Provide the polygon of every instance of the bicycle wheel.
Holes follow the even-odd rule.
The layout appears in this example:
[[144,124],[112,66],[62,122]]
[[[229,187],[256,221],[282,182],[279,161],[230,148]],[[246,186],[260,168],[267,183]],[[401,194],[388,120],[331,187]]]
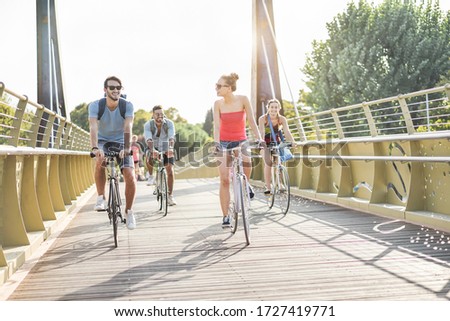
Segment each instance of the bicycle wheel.
[[279,179],[277,183],[276,192],[277,205],[280,207],[281,211],[284,215],[286,215],[289,209],[290,203],[290,187],[289,176],[287,170],[284,166],[283,167],[282,165],[277,168],[278,172]]
[[248,200],[247,183],[244,177],[245,176],[240,176],[239,179],[239,195],[240,199],[239,199],[242,218],[245,235],[247,245],[251,244],[250,243],[250,221],[249,223],[250,218],[250,214],[248,210],[249,209],[248,204]]
[[118,246],[118,216],[117,214],[119,210],[117,197],[117,193],[115,181],[116,180],[112,179],[110,180],[109,201],[108,212],[112,221],[113,227],[114,242],[116,249]]
[[[229,213],[228,211],[229,216],[231,213],[232,217],[232,225],[231,232],[234,234],[236,232],[238,223],[238,218],[239,198],[239,188],[238,188],[236,180],[232,177],[232,181],[230,185],[231,186],[232,186],[233,201],[230,200]],[[231,197],[231,192],[230,195]]]
[[162,210],[164,214],[164,216],[166,216],[168,212],[168,191],[167,178],[167,174],[165,169],[160,170],[160,199],[159,197],[160,205],[160,210]]
[[271,168],[271,191],[269,195],[267,195],[266,201],[267,207],[268,205],[268,210],[272,209],[273,205],[274,205],[275,195],[275,190],[274,186],[276,185],[276,181],[275,168],[273,165]]

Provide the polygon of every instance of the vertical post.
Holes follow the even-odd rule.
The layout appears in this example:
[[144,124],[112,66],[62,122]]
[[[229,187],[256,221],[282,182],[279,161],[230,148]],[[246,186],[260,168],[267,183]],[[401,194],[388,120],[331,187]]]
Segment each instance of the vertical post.
[[282,103],[278,66],[277,53],[274,35],[271,29],[274,25],[272,0],[253,0],[253,42],[252,65],[252,97],[251,102],[256,110],[256,117],[259,118],[264,112],[263,108],[258,107],[263,106],[270,98],[276,98]]
[[[55,4],[55,0],[36,0],[36,16],[37,38],[37,82],[38,92],[37,98],[38,102],[55,113],[60,115],[66,117],[65,103],[64,99],[62,79],[59,52],[59,47],[57,33]],[[42,141],[43,130],[48,116],[45,112],[39,131],[38,141]],[[50,146],[41,146],[46,148]]]

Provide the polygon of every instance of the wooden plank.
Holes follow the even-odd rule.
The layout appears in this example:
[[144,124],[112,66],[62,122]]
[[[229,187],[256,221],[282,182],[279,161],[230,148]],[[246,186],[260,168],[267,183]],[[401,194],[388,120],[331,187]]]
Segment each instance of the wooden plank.
[[113,246],[112,231],[105,213],[92,212],[95,196],[82,208],[51,247],[38,261],[8,299],[15,300],[323,300],[450,300],[450,239],[447,234],[434,230],[296,197],[293,201],[291,211],[285,216],[265,211],[263,190],[257,189],[257,198],[252,204],[251,246],[246,246],[242,226],[234,236],[221,228],[221,217],[218,199],[218,179],[176,180],[175,194],[178,205],[170,207],[168,217],[163,217],[156,209],[157,204],[151,188],[139,181],[135,207],[138,229],[129,232],[124,225],[119,230],[120,243],[116,250]]

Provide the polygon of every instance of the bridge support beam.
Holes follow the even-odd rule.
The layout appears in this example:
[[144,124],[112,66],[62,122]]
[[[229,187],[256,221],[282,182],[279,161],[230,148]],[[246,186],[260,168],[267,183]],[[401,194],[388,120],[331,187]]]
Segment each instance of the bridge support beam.
[[278,68],[277,51],[274,27],[274,22],[272,0],[253,0],[253,43],[252,66],[252,95],[251,102],[256,114],[256,118],[265,113],[265,105],[267,101],[273,98],[277,98],[282,103]]

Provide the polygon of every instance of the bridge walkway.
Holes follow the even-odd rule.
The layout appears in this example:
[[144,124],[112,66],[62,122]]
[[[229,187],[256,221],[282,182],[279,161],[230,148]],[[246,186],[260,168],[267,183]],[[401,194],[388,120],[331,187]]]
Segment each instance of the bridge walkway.
[[41,254],[31,259],[0,288],[0,298],[6,300],[254,300],[450,300],[450,237],[445,233],[427,228],[298,197],[293,198],[291,212],[284,216],[275,211],[265,211],[264,196],[260,187],[252,204],[252,244],[246,246],[242,227],[233,235],[221,228],[218,198],[218,179],[181,179],[176,181],[176,199],[179,204],[170,208],[168,216],[164,217],[156,210],[156,200],[146,182],[139,182],[135,210],[138,228],[129,232],[124,225],[120,230],[120,244],[116,250],[113,246],[112,231],[104,211],[100,213],[92,211],[96,196],[92,189],[78,210],[67,216],[64,229],[50,237],[42,246]]

